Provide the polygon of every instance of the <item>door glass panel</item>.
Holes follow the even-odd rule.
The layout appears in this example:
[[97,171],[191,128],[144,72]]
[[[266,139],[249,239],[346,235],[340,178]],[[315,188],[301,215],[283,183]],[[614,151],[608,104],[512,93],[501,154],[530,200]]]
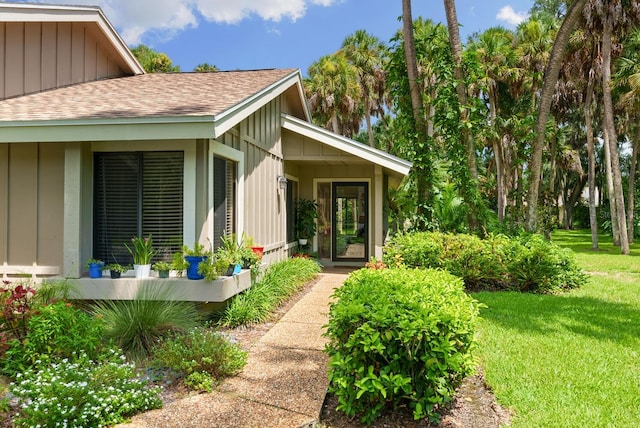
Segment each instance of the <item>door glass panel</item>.
[[318,242],[318,255],[319,259],[324,259],[331,260],[331,183],[317,183],[317,199],[316,201],[318,205],[318,228],[317,232]]
[[333,217],[335,226],[334,231],[334,238],[335,260],[346,259],[359,259],[366,260],[367,254],[368,217],[367,214],[367,183],[334,183],[334,207]]

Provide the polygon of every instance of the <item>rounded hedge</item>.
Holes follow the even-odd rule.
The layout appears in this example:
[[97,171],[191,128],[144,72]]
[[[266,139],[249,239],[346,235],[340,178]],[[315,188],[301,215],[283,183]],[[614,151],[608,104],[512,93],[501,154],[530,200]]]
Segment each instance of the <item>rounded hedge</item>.
[[350,416],[360,415],[364,423],[371,423],[386,409],[408,406],[416,419],[427,417],[436,421],[440,408],[450,402],[457,384],[474,369],[473,353],[475,321],[478,314],[478,303],[465,293],[460,279],[444,271],[400,268],[378,270],[362,269],[351,274],[342,287],[336,290],[334,296],[337,300],[331,304],[327,334],[329,341],[326,350],[330,358],[329,367],[330,389],[339,399],[338,409]]

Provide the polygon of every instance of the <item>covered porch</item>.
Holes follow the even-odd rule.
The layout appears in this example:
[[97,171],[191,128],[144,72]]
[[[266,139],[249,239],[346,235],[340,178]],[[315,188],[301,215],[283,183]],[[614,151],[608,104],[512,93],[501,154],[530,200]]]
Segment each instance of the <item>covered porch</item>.
[[317,234],[308,244],[308,250],[318,255],[318,260],[325,266],[361,266],[372,257],[380,258],[388,229],[388,189],[397,187],[410,170],[412,163],[287,115],[282,115],[282,141],[285,172],[290,187],[289,192],[291,198],[313,199],[318,205]]

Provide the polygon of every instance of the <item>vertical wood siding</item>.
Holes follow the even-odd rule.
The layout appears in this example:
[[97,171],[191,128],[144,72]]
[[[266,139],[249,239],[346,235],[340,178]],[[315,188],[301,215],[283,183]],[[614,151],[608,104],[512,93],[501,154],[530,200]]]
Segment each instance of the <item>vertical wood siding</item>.
[[0,200],[4,200],[8,203],[0,209],[0,265],[4,264],[22,266],[42,265],[47,266],[61,266],[63,253],[64,159],[64,145],[60,144],[4,144],[0,145]]
[[124,74],[118,65],[115,57],[110,54],[107,46],[100,42],[88,24],[64,22],[56,23],[28,23],[0,22],[0,99],[11,97],[67,85],[111,77],[120,76]]
[[244,230],[245,234],[253,238],[256,243],[264,246],[272,251],[276,257],[283,250],[283,246],[286,239],[286,233],[284,228],[285,210],[285,193],[278,190],[277,177],[283,174],[283,162],[280,137],[280,99],[277,99],[263,107],[247,118],[236,127],[225,134],[220,140],[224,144],[243,152],[245,156]]

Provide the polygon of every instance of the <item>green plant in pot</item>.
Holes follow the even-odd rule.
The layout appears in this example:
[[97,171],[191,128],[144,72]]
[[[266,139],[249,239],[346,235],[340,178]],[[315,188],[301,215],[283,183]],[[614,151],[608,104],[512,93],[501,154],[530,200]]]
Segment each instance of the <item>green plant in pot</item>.
[[118,263],[113,263],[106,265],[104,268],[110,271],[110,277],[113,279],[117,279],[121,277],[122,273],[123,273],[131,269],[130,266],[126,265],[122,265]]
[[104,266],[104,262],[103,261],[98,259],[90,258],[87,262],[86,268],[87,267],[88,269],[90,278],[100,278],[102,275],[102,270]]
[[183,250],[184,258],[187,264],[186,271],[187,269],[187,279],[197,280],[202,279],[205,277],[199,273],[199,265],[204,261],[210,256],[210,251],[206,250],[204,245],[196,242],[192,248],[185,246],[184,245]]
[[316,219],[318,216],[318,206],[316,201],[302,198],[297,201],[296,208],[296,218],[295,227],[296,235],[299,241],[300,245],[307,245],[308,240],[313,238],[316,233]]
[[157,272],[158,272],[158,277],[161,278],[169,278],[169,273],[172,267],[171,263],[164,261],[158,261],[160,262],[156,262],[153,266],[153,270]]

